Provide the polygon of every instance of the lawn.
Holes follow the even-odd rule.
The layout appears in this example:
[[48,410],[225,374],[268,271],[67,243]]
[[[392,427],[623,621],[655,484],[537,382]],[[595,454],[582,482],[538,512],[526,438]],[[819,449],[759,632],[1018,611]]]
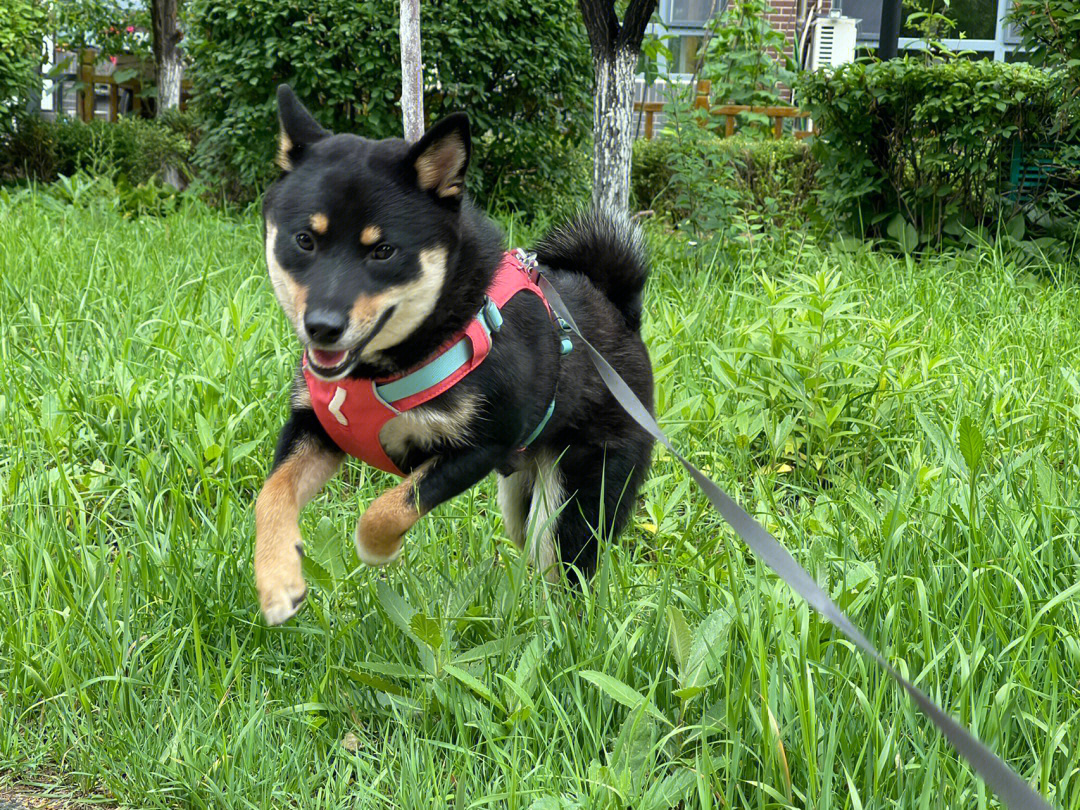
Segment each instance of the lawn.
[[[298,617],[279,629],[263,626],[252,582],[253,500],[267,471],[298,352],[265,278],[258,217],[220,214],[194,203],[167,217],[136,219],[27,192],[0,202],[0,783],[48,783],[131,807],[300,808],[755,808],[985,808],[998,803],[893,684],[746,552],[666,453],[659,453],[631,530],[604,553],[598,577],[584,595],[568,594],[533,577],[502,533],[491,481],[435,511],[408,538],[402,563],[381,572],[357,567],[350,538],[360,511],[390,479],[352,463],[303,514],[312,593]],[[1022,266],[994,247],[914,260],[774,238],[704,262],[658,231],[650,234],[655,264],[646,302],[646,336],[657,371],[657,411],[676,444],[765,523],[904,673],[974,731],[1059,808],[1080,809],[1080,280],[1076,267]]]

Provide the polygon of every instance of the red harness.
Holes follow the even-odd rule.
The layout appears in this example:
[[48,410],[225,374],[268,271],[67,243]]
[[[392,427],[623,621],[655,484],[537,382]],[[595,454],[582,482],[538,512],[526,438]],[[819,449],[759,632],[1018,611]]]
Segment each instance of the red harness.
[[[386,453],[379,438],[380,429],[390,420],[441,395],[481,364],[491,350],[493,333],[498,331],[502,322],[500,311],[511,298],[523,291],[537,295],[550,312],[550,306],[536,283],[534,270],[529,270],[516,253],[506,252],[488,289],[485,305],[463,330],[452,337],[434,354],[414,369],[394,376],[377,379],[344,378],[332,381],[320,379],[309,370],[305,351],[303,369],[315,414],[328,435],[342,451],[371,465],[399,476],[404,475]],[[414,390],[432,379],[432,371],[436,382],[418,390]]]

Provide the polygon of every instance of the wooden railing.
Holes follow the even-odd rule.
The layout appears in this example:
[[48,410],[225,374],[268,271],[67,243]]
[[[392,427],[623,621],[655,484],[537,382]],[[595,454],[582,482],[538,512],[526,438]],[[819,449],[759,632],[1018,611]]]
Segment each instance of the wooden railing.
[[[724,117],[724,133],[727,138],[734,134],[738,115],[745,113],[751,113],[765,115],[770,119],[773,137],[780,138],[783,134],[785,119],[809,119],[810,113],[797,107],[780,106],[755,107],[743,105],[723,105],[712,107],[709,97],[712,83],[708,80],[701,80],[697,83],[693,109],[707,109],[711,116]],[[645,139],[654,138],[655,115],[663,111],[665,103],[656,101],[643,101],[634,103],[634,111],[644,114]],[[795,138],[804,138],[814,134],[812,130],[793,130]]]

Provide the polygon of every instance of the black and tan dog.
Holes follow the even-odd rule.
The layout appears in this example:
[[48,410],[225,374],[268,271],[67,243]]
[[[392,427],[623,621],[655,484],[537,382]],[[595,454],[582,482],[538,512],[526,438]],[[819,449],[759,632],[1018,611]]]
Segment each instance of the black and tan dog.
[[[278,162],[284,173],[265,196],[265,253],[274,291],[306,351],[291,396],[291,414],[278,439],[272,471],[256,502],[255,576],[262,609],[268,623],[279,624],[295,614],[305,595],[298,513],[336,471],[344,455],[313,406],[313,384],[392,379],[437,357],[484,309],[489,286],[504,259],[503,234],[468,201],[463,185],[471,147],[468,119],[459,113],[438,123],[415,145],[396,138],[377,141],[324,131],[285,85],[278,89],[281,136]],[[541,297],[519,293],[502,306],[487,357],[452,387],[420,406],[399,412],[377,430],[377,442],[405,479],[373,500],[355,531],[358,557],[375,566],[397,558],[404,533],[425,513],[497,471],[499,503],[508,533],[550,579],[571,563],[588,576],[597,564],[597,537],[613,537],[626,522],[649,464],[652,440],[615,403],[581,351],[571,351]],[[535,248],[539,262],[589,339],[651,408],[653,372],[640,335],[641,294],[648,273],[638,234],[624,219],[589,214],[551,233]],[[542,425],[541,433],[525,448],[526,439]]]

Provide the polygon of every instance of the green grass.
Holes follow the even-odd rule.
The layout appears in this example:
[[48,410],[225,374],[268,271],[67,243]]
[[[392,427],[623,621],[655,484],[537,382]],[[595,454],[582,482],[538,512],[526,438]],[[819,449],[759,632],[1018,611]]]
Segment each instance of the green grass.
[[[316,583],[302,613],[280,629],[262,625],[252,583],[252,501],[267,471],[297,351],[264,277],[259,223],[188,205],[169,217],[135,219],[27,193],[0,206],[0,782],[52,782],[134,807],[659,808],[663,807],[984,808],[998,803],[889,680],[746,553],[666,454],[659,454],[631,532],[604,553],[599,576],[582,597],[546,589],[503,538],[490,481],[427,516],[408,538],[403,563],[380,573],[355,566],[350,536],[360,511],[390,480],[353,463],[303,514]],[[670,240],[654,234],[655,273],[648,292],[646,333],[657,373],[658,409],[676,444],[762,520],[817,577],[898,668],[973,730],[1060,808],[1080,808],[1080,293],[1075,268],[1021,268],[994,249],[914,260],[775,244],[702,268]]]

